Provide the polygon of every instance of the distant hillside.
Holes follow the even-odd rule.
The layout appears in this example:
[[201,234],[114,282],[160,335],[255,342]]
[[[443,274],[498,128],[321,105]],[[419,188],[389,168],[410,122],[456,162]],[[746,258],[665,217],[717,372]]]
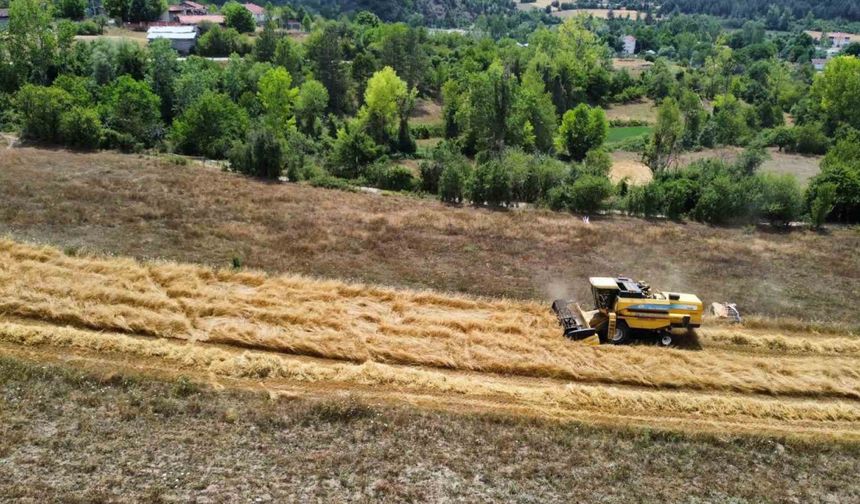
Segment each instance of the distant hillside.
[[385,21],[408,21],[412,19],[419,20],[424,24],[434,26],[461,26],[471,23],[480,14],[494,14],[514,12],[516,5],[512,0],[333,0],[292,0],[291,5],[307,7],[328,17],[335,17],[340,14],[364,10],[371,11]]
[[856,0],[665,0],[662,5],[662,11],[669,14],[675,10],[685,13],[698,13],[743,19],[768,16],[776,13],[787,12],[795,18],[802,18],[811,12],[814,17],[821,19],[844,19],[852,21],[860,21],[860,3]]

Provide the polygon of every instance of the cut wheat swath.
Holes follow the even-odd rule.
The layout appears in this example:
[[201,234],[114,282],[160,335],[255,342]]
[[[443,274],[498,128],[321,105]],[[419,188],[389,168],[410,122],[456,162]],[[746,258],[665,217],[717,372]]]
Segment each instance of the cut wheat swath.
[[654,388],[860,399],[860,360],[855,352],[842,355],[758,355],[717,349],[698,352],[644,347],[583,347],[563,340],[554,318],[544,303],[476,298],[437,292],[401,290],[288,275],[277,276],[170,263],[141,263],[128,259],[96,257],[68,257],[56,249],[0,241],[0,313],[101,330],[119,331],[150,336],[213,343],[354,362],[379,362],[562,379],[587,383],[620,384]]

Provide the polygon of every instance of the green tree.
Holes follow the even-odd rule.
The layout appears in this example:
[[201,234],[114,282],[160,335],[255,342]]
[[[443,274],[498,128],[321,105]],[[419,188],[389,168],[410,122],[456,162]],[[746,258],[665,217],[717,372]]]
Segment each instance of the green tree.
[[295,116],[299,131],[306,135],[313,137],[318,137],[322,132],[323,123],[321,119],[327,107],[329,98],[327,90],[320,82],[313,79],[308,79],[301,86],[295,102]]
[[817,76],[812,89],[813,95],[819,98],[822,111],[828,122],[834,128],[840,124],[849,125],[856,129],[860,129],[860,59],[850,56],[840,56],[828,62],[823,72]]
[[250,11],[241,4],[235,1],[231,1],[224,4],[221,11],[225,18],[225,23],[227,27],[232,28],[241,33],[249,33],[255,31],[256,25],[253,16]]
[[227,96],[223,94],[207,91],[194,102],[178,117],[174,120],[172,134],[173,141],[180,152],[193,155],[202,155],[210,158],[224,159],[234,142],[245,137],[249,122],[247,113]]
[[598,107],[592,108],[585,104],[581,104],[574,109],[567,111],[563,116],[556,140],[556,148],[560,152],[579,162],[585,159],[587,152],[602,146],[608,134],[608,124],[603,109]]
[[408,89],[412,89],[422,83],[429,66],[429,60],[427,56],[424,41],[424,32],[419,29],[409,27],[403,24],[394,24],[392,25],[383,25],[380,46],[380,60],[382,65],[392,67],[398,75],[405,80]]
[[122,76],[115,81],[107,91],[108,98],[105,103],[106,118],[106,126],[112,130],[128,135],[136,142],[148,147],[153,145],[160,136],[162,125],[160,114],[160,99],[152,91],[145,82],[137,81],[127,76]]
[[98,113],[95,109],[76,106],[67,111],[63,112],[60,118],[59,134],[64,144],[73,147],[83,149],[94,149],[98,147],[101,141],[102,129],[101,121]]
[[13,55],[12,64],[16,74],[26,82],[41,83],[45,84],[49,82],[50,70],[55,63],[56,53],[58,45],[57,37],[52,28],[53,5],[45,0],[11,0],[9,7],[9,20],[6,39],[9,54]]
[[274,60],[277,47],[280,38],[275,30],[276,26],[272,20],[266,22],[263,29],[254,45],[253,55],[256,60],[262,62],[271,62]]
[[374,74],[368,82],[365,94],[365,105],[360,112],[359,117],[370,135],[378,144],[387,145],[390,141],[398,124],[399,110],[399,104],[408,97],[409,93],[405,82],[399,78],[395,71],[390,67],[386,67]]
[[163,39],[150,42],[149,49],[151,63],[147,77],[147,82],[154,92],[160,99],[162,120],[169,123],[173,116],[175,101],[175,88],[180,69],[177,59],[178,55],[168,40]]
[[292,77],[284,68],[277,67],[267,71],[260,79],[258,83],[258,96],[266,116],[266,122],[272,130],[283,135],[286,130],[294,127],[295,121],[292,116],[292,107],[300,90],[292,87]]
[[362,125],[354,121],[346,124],[338,130],[336,138],[334,142],[329,160],[330,170],[336,176],[353,179],[363,175],[365,168],[377,160],[382,155],[383,151],[365,131]]
[[281,134],[265,127],[251,129],[245,142],[235,144],[229,153],[230,164],[233,169],[246,174],[258,177],[276,180],[282,175],[286,157],[284,142]]
[[351,107],[349,92],[351,85],[345,64],[340,27],[334,23],[327,23],[310,34],[305,44],[308,59],[312,66],[314,75],[326,88],[330,96],[328,111],[339,114],[347,112]]
[[478,165],[471,180],[470,199],[476,205],[498,206],[502,205],[509,206],[513,198],[511,173],[499,159],[492,159],[487,162]]
[[248,53],[252,48],[246,38],[233,28],[222,28],[219,26],[214,26],[199,38],[196,49],[198,54],[202,56],[219,57],[225,57],[235,53],[240,55]]
[[643,155],[643,161],[651,168],[652,172],[657,173],[664,170],[671,165],[680,149],[683,132],[683,127],[680,110],[676,101],[672,98],[666,98],[660,106],[655,127],[650,140]]
[[301,78],[304,73],[304,63],[305,57],[302,50],[302,46],[293,41],[290,37],[281,37],[277,42],[272,62],[287,69],[291,76],[295,77],[297,85],[301,83]]
[[[541,152],[551,152],[554,146],[554,136],[558,127],[555,107],[550,94],[546,92],[544,84],[536,71],[528,71],[524,76],[515,107],[515,117],[524,118],[525,123],[531,126],[532,130],[534,148]],[[529,136],[524,133],[524,137]]]
[[447,164],[440,174],[438,191],[440,200],[447,203],[460,203],[464,201],[466,193],[471,177],[471,167],[465,159],[456,162]]
[[86,7],[86,0],[59,0],[58,5],[58,13],[60,17],[77,20],[84,18]]
[[72,98],[65,90],[55,87],[46,87],[28,84],[18,91],[15,97],[15,105],[19,115],[21,124],[21,136],[26,139],[37,141],[53,143],[60,143],[61,139],[60,128],[61,116],[72,104]]
[[791,222],[797,220],[801,213],[803,205],[802,192],[794,175],[779,175],[767,173],[759,175],[761,186],[761,199],[759,203],[761,216],[774,225],[788,226]]

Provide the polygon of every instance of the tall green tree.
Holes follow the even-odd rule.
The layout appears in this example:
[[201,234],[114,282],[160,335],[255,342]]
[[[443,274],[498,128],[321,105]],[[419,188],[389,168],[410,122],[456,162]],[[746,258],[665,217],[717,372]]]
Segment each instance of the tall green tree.
[[148,147],[153,145],[161,135],[160,99],[149,87],[145,82],[137,81],[127,76],[121,76],[110,87],[105,105],[107,119],[106,126],[115,131],[128,135],[136,142]]
[[841,124],[848,125],[856,129],[860,129],[860,59],[849,56],[843,56],[832,59],[826,66],[823,73],[819,74],[814,83],[812,92],[820,101],[821,109],[829,125],[834,129]]
[[665,98],[658,111],[657,121],[649,143],[643,155],[643,160],[651,169],[655,173],[663,171],[673,163],[680,149],[684,131],[681,119],[681,113],[677,103],[673,98]]
[[151,63],[147,77],[147,81],[154,93],[160,98],[161,113],[162,119],[169,124],[173,116],[175,103],[175,86],[180,70],[178,60],[178,55],[168,40],[163,39],[152,42],[149,47]]
[[386,67],[374,74],[368,82],[365,94],[365,105],[359,113],[359,118],[365,126],[369,135],[379,144],[384,145],[389,144],[398,124],[398,112],[400,103],[407,98],[409,92],[405,83],[391,67]]
[[351,107],[349,75],[344,57],[340,27],[335,23],[329,22],[314,31],[305,43],[308,58],[313,68],[313,74],[326,88],[330,97],[328,111],[338,114],[347,113]]
[[325,87],[318,81],[311,79],[304,82],[301,86],[295,104],[295,113],[298,129],[304,134],[313,137],[318,137],[322,131],[322,118],[328,104],[329,96]]
[[174,120],[172,134],[173,141],[179,151],[190,155],[202,155],[210,158],[221,159],[226,158],[228,152],[235,142],[244,138],[248,129],[249,120],[247,113],[226,95],[218,93],[207,91],[194,102],[179,116]]
[[265,120],[271,130],[284,135],[288,129],[294,128],[295,122],[292,113],[292,107],[300,90],[292,87],[292,76],[283,68],[277,67],[267,71],[258,81],[258,96],[265,114]]
[[224,4],[221,11],[225,18],[225,23],[227,27],[235,29],[240,33],[249,33],[255,31],[256,25],[253,16],[249,10],[243,5],[235,1],[231,1]]
[[590,150],[601,147],[608,134],[608,124],[603,109],[597,107],[593,108],[585,104],[581,104],[574,109],[567,111],[564,115],[556,139],[556,147],[558,151],[578,162],[583,161]]
[[52,28],[53,4],[46,0],[11,0],[9,7],[9,19],[7,41],[9,54],[13,56],[12,63],[16,73],[23,81],[44,84],[48,83],[51,69],[55,63],[58,41],[55,33]]

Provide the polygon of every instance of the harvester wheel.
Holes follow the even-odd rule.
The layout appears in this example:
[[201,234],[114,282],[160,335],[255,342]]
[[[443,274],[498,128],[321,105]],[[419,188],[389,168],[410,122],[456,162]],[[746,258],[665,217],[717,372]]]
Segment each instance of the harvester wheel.
[[667,331],[667,332],[662,333],[659,338],[659,342],[660,346],[667,347],[671,346],[673,342],[673,337],[671,333]]
[[609,343],[615,345],[620,345],[627,344],[630,340],[630,330],[626,323],[622,320],[619,320],[616,325],[614,332],[612,334],[608,334],[607,337]]

